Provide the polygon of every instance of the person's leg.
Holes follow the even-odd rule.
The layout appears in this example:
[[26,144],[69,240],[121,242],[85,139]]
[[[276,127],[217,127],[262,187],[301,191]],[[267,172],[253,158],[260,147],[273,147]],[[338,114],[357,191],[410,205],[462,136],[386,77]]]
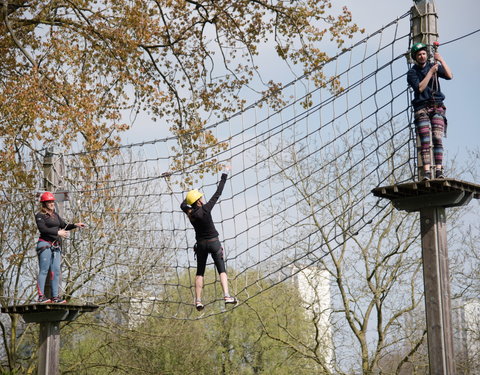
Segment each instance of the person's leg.
[[52,251],[52,257],[50,269],[51,269],[52,277],[51,283],[52,295],[53,298],[59,298],[59,283],[61,275],[61,251],[57,250],[56,251]]
[[230,296],[229,292],[228,281],[228,277],[226,273],[227,272],[223,272],[219,274],[221,286],[225,297],[226,297]]
[[37,284],[37,288],[39,296],[40,301],[45,295],[45,285],[47,277],[49,273],[50,263],[51,265],[52,254],[51,249],[48,244],[41,241],[39,241],[37,245],[37,251],[39,263],[39,271]]
[[200,275],[196,275],[195,284],[195,300],[197,301],[201,301],[202,297],[203,286],[204,282],[204,276]]
[[440,178],[443,177],[443,156],[444,150],[443,143],[443,139],[446,122],[444,114],[445,112],[443,108],[437,108],[434,113],[431,120],[432,126],[432,134],[433,152],[436,171],[436,178]]
[[236,303],[237,301],[235,298],[230,296],[229,291],[228,282],[228,278],[225,265],[223,253],[223,249],[219,241],[211,244],[210,250],[217,270],[219,274],[221,286],[224,294],[225,303]]
[[203,304],[201,303],[204,281],[204,274],[206,266],[206,263],[208,255],[208,251],[203,243],[197,243],[196,252],[197,264],[197,268],[195,282],[195,301],[196,307],[199,311],[203,309]]
[[225,264],[223,254],[223,249],[221,245],[220,241],[216,241],[209,244],[209,252],[210,252],[216,268],[218,273],[219,273],[221,286],[225,296],[228,296],[228,277],[227,279]]
[[419,138],[420,142],[420,151],[423,167],[424,173],[424,177],[431,178],[430,174],[431,158],[430,154],[431,140],[431,124],[429,115],[427,109],[421,109],[415,113],[415,117],[414,119],[416,132]]

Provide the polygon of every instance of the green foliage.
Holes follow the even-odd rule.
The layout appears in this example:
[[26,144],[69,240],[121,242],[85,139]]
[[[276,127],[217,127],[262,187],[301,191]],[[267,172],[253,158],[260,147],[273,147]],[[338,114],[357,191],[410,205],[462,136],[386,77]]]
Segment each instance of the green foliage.
[[[298,355],[288,343],[289,337],[308,338],[308,325],[305,319],[305,313],[297,292],[292,285],[281,284],[273,287],[264,293],[235,308],[225,311],[221,302],[208,305],[216,314],[203,319],[183,320],[165,319],[157,318],[154,312],[138,326],[129,328],[126,324],[109,325],[94,319],[86,317],[65,328],[61,334],[69,337],[62,350],[62,374],[87,374],[91,375],[116,374],[251,374],[310,374],[313,365],[310,360]],[[270,338],[266,331],[275,333],[281,340]],[[247,293],[255,294],[253,286]],[[193,309],[192,304],[184,308]]]
[[[33,148],[37,141],[47,144],[57,141],[67,149],[77,142],[82,142],[85,149],[94,151],[120,143],[120,134],[131,126],[123,121],[125,111],[130,110],[133,118],[141,112],[156,122],[159,118],[180,139],[173,168],[178,169],[197,164],[198,159],[209,152],[214,154],[223,150],[226,144],[218,141],[211,131],[205,131],[206,119],[215,118],[221,119],[245,107],[245,94],[239,95],[242,90],[253,88],[250,93],[259,93],[275,105],[280,99],[279,83],[263,78],[256,60],[266,51],[278,61],[295,64],[305,71],[316,71],[315,82],[325,85],[329,80],[321,71],[322,64],[330,57],[318,48],[319,44],[339,47],[361,30],[352,21],[351,13],[345,8],[337,14],[332,8],[331,0],[305,1],[278,1],[266,2],[246,0],[189,1],[177,0],[138,1],[116,0],[72,0],[65,2],[50,0],[12,0],[0,2],[0,48],[2,55],[0,66],[0,134],[5,137],[3,151],[9,157],[20,148]],[[201,168],[215,172],[216,164],[204,163]]]

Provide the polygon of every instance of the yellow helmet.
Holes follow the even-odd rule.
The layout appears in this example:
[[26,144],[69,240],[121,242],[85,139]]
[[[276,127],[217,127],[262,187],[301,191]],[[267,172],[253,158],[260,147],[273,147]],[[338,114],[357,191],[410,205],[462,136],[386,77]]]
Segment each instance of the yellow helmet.
[[204,195],[196,189],[189,191],[186,196],[186,202],[188,205],[192,205],[194,203]]

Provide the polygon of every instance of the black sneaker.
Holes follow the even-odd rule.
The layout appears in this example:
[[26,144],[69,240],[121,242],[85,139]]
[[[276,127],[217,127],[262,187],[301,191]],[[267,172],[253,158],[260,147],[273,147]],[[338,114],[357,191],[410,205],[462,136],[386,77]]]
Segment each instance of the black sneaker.
[[436,169],[435,174],[435,178],[438,179],[444,179],[445,177],[445,176],[442,169]]
[[41,295],[43,296],[39,296],[39,299],[38,297],[37,303],[44,304],[48,303],[52,303],[52,300],[50,298],[46,298],[48,297]]
[[225,297],[224,298],[225,304],[237,304],[238,301],[237,300],[235,297],[227,296]]
[[431,173],[430,171],[425,171],[424,174],[422,181],[427,181],[431,179],[432,178]]
[[53,303],[60,304],[65,304],[67,302],[64,298],[60,297],[53,297],[52,300]]

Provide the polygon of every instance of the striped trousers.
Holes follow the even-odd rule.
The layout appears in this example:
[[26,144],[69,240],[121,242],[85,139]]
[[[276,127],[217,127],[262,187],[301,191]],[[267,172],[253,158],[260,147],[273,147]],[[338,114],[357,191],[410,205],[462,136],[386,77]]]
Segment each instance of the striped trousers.
[[420,149],[423,165],[432,165],[430,147],[432,143],[434,161],[437,166],[443,165],[443,155],[444,149],[442,139],[446,132],[447,124],[447,120],[445,116],[446,108],[443,106],[431,106],[420,109],[414,113],[414,120],[416,132],[420,140]]

